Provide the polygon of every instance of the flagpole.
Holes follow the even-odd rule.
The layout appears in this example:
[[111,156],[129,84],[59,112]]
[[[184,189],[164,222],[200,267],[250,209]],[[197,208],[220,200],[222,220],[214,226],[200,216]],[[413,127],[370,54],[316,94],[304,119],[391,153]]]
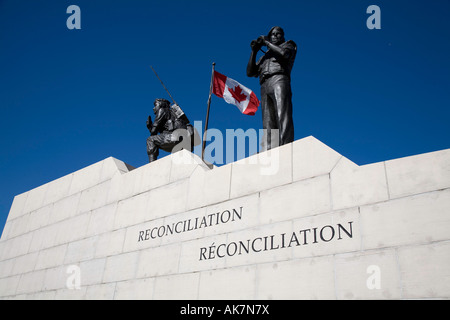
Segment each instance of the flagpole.
[[213,89],[213,85],[215,68],[215,62],[213,62],[212,65],[212,74],[211,79],[209,96],[207,104],[207,111],[206,116],[205,127],[203,135],[202,154],[202,159],[204,162],[204,155],[206,144],[206,139],[208,127],[209,117],[210,108],[212,93]]

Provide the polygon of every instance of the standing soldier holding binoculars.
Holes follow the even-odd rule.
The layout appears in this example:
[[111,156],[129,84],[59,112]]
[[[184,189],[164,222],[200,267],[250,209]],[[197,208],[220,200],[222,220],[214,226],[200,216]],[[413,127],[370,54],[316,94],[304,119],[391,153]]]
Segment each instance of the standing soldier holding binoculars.
[[[276,26],[271,29],[267,36],[260,36],[258,39],[251,42],[251,46],[252,52],[247,67],[247,77],[259,77],[261,88],[261,106],[263,121],[263,129],[266,129],[266,138],[263,140],[262,149],[266,150],[292,142],[294,139],[294,127],[292,115],[292,96],[290,80],[291,71],[296,57],[297,49],[296,43],[290,40],[285,41],[283,28]],[[256,63],[256,55],[261,48],[265,45],[268,49],[260,59]],[[275,139],[272,129],[279,129],[279,139]]]

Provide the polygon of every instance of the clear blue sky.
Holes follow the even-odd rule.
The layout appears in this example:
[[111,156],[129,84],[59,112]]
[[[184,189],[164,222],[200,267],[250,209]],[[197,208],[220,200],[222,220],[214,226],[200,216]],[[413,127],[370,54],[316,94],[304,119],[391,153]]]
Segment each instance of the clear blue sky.
[[[175,1],[113,0],[0,0],[0,232],[6,220],[14,196],[111,156],[137,167],[147,164],[146,143],[148,132],[145,123],[155,97],[169,98],[148,66],[153,65],[191,120],[204,121],[212,62],[216,62],[218,71],[253,89],[260,96],[258,79],[246,77],[246,66],[250,52],[249,42],[278,24],[285,29],[286,38],[296,41],[299,49],[292,75],[295,133],[295,140],[312,135],[340,153],[360,165],[450,148],[450,22],[450,1],[362,0],[257,1],[249,0],[214,1],[210,0]],[[261,128],[261,111],[253,117],[240,114],[237,108],[213,96],[209,127],[221,129]],[[381,30],[368,30],[366,8],[373,3],[381,8]],[[81,30],[68,30],[66,9],[73,3],[81,8]]]

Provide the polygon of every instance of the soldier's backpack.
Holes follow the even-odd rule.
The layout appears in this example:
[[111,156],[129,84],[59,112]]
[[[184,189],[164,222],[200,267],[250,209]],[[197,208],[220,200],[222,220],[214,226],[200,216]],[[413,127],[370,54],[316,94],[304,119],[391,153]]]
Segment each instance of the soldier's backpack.
[[174,125],[174,130],[184,128],[188,125],[190,121],[189,120],[184,112],[179,105],[175,104],[172,104],[170,108],[172,121]]
[[173,130],[180,129],[187,129],[190,136],[191,137],[192,147],[191,151],[193,150],[193,146],[197,146],[201,143],[201,139],[197,131],[190,123],[189,119],[179,105],[175,104],[173,104],[170,108],[171,115],[171,119],[173,126]]

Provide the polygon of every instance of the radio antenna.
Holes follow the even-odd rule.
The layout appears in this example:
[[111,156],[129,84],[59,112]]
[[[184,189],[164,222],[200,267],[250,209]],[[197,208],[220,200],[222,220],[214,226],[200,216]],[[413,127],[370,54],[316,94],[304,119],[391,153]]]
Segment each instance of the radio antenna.
[[174,100],[172,96],[165,85],[164,84],[162,80],[160,78],[155,70],[152,66],[150,66],[153,71],[160,82],[170,97],[173,103],[176,104],[177,104],[175,100]]

